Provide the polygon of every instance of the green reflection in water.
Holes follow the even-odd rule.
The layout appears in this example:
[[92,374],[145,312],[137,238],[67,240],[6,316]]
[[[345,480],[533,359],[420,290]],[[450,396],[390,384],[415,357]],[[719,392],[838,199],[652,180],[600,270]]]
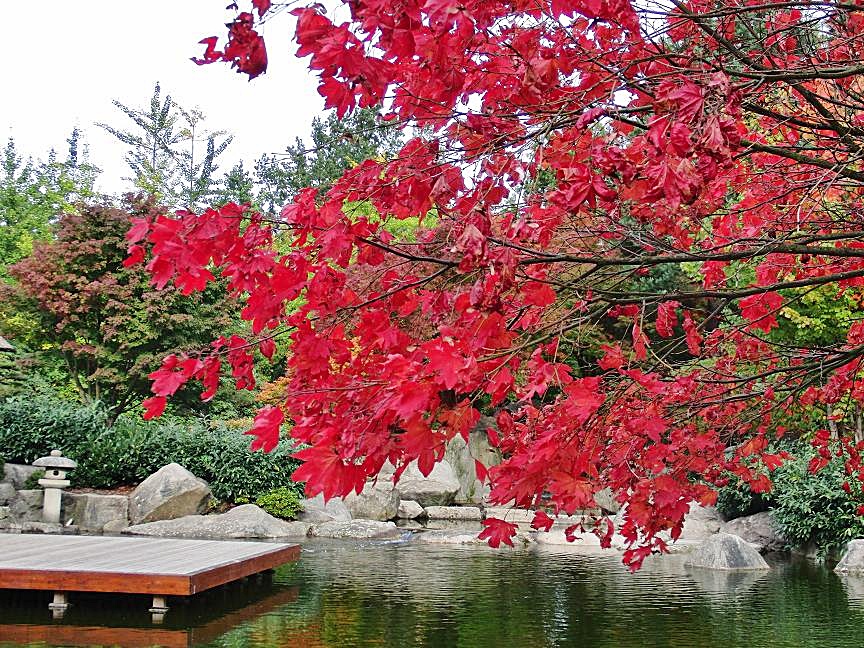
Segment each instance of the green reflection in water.
[[[174,608],[160,632],[177,634],[179,645],[243,648],[285,647],[314,648],[429,646],[436,648],[565,647],[620,648],[624,647],[739,648],[848,648],[864,645],[864,579],[842,579],[826,568],[801,561],[775,560],[771,572],[725,573],[685,569],[681,555],[648,561],[641,573],[629,574],[615,557],[579,556],[572,553],[530,550],[498,551],[476,548],[371,543],[364,545],[317,542],[305,544],[301,562],[278,569],[272,584],[253,584]],[[155,632],[137,604],[106,611],[107,606],[86,611],[83,601],[80,610],[63,622],[65,626],[123,625]],[[5,610],[0,601],[0,628],[39,623],[45,612],[42,606]]]
[[280,571],[277,582],[298,587],[298,600],[236,632],[213,644],[219,646],[415,646],[476,648],[510,646],[527,646],[619,648],[623,646],[702,648],[860,647],[864,638],[864,582],[845,583],[826,568],[804,562],[775,561],[772,572],[728,574],[684,569],[682,557],[675,556],[649,562],[641,573],[629,574],[615,558],[577,556],[572,554],[524,551],[498,552],[474,548],[395,546],[350,547],[320,544],[308,546],[300,563]]

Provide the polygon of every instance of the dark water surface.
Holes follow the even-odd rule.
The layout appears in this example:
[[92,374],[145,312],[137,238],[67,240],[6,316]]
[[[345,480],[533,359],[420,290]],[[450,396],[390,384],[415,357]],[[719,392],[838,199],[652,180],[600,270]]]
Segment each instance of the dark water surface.
[[62,622],[52,622],[45,594],[3,594],[0,598],[0,646],[40,645],[209,646],[227,648],[283,647],[315,648],[428,646],[438,648],[525,647],[840,648],[864,646],[864,578],[841,578],[828,569],[803,561],[776,560],[770,572],[729,574],[685,569],[680,555],[649,562],[638,574],[629,574],[615,556],[585,556],[542,550],[498,551],[472,547],[389,544],[349,544],[306,543],[300,563],[279,569],[270,582],[249,582],[202,595],[187,603],[176,601],[161,627],[150,624],[146,599],[138,597],[79,596]]

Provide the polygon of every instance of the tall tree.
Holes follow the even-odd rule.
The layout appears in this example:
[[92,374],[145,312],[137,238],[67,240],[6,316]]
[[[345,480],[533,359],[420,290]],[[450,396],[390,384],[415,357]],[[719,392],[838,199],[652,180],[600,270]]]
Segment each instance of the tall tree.
[[199,110],[195,109],[190,111],[180,110],[187,125],[182,132],[186,139],[187,147],[179,153],[180,174],[183,181],[178,189],[181,204],[188,208],[194,208],[203,204],[209,204],[217,198],[219,191],[216,178],[217,167],[216,159],[223,154],[233,140],[233,136],[228,135],[223,131],[210,132],[203,128],[204,114]]
[[35,160],[19,153],[14,139],[10,137],[2,153],[0,164],[0,277],[8,278],[6,268],[30,254],[34,242],[50,238],[52,224],[61,211],[73,209],[74,202],[93,196],[93,184],[100,170],[88,162],[86,150],[79,150],[81,143],[80,133],[76,127],[68,139],[69,151],[65,162],[58,162],[53,149],[45,161]]
[[[288,396],[282,409],[264,408],[252,429],[257,447],[273,448],[285,413],[293,419],[292,436],[309,445],[297,454],[306,461],[296,474],[313,494],[345,495],[390,461],[400,470],[413,459],[428,473],[451,437],[468,432],[484,410],[497,409],[497,428],[488,435],[506,457],[500,465],[477,472],[490,483],[492,501],[571,512],[594,505],[594,494],[607,487],[627,506],[621,530],[630,546],[623,559],[634,568],[679,535],[690,502],[713,502],[714,490],[733,474],[759,493],[770,488],[770,473],[785,457],[767,451],[770,439],[787,433],[790,421],[819,448],[809,467],[816,472],[837,452],[845,459],[850,494],[864,504],[864,442],[855,440],[852,404],[864,403],[864,248],[864,173],[861,169],[864,127],[864,6],[856,2],[652,2],[567,0],[373,0],[350,3],[350,20],[334,25],[320,4],[295,10],[299,56],[308,56],[326,104],[340,116],[385,102],[392,115],[424,129],[391,160],[368,160],[346,172],[322,197],[315,188],[299,191],[281,213],[296,235],[290,253],[274,254],[271,236],[255,213],[241,224],[234,209],[140,220],[132,234],[134,256],[149,248],[154,279],[191,286],[214,266],[248,297],[244,311],[257,338],[224,344],[212,355],[167,359],[155,377],[151,414],[186,380],[212,380],[224,357],[241,385],[248,381],[254,342],[267,357],[275,331],[292,339]],[[201,64],[222,60],[254,78],[267,70],[257,23],[268,16],[270,2],[256,2],[231,23],[224,51],[210,37]],[[818,344],[771,337],[779,322],[814,290],[844,299],[843,317]],[[607,333],[597,356],[574,367],[564,362],[592,330]],[[429,217],[430,231],[410,241],[392,237],[388,221]],[[491,518],[482,534],[493,545],[512,542],[515,525]],[[634,281],[665,266],[689,279],[679,285]],[[359,200],[375,206],[375,219],[345,208]],[[613,526],[600,522],[595,531],[608,543]],[[541,509],[533,526],[547,529],[552,521]]]
[[157,196],[164,204],[192,208],[198,207],[213,197],[215,188],[216,158],[226,150],[233,138],[222,131],[210,132],[203,129],[204,114],[199,110],[185,110],[168,95],[162,98],[161,85],[157,81],[148,108],[132,108],[115,99],[113,103],[135,126],[129,130],[102,123],[97,124],[130,148],[126,154],[126,161],[134,176],[128,179],[145,192]]

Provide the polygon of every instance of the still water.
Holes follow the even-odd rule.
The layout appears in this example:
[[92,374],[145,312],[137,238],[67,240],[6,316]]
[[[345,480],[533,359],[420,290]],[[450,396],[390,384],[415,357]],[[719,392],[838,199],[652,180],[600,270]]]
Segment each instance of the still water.
[[0,646],[120,645],[125,646],[210,646],[216,648],[316,648],[429,646],[438,648],[567,647],[617,648],[636,647],[726,648],[857,648],[864,645],[864,579],[841,578],[828,569],[804,561],[774,560],[771,572],[727,574],[684,568],[682,556],[672,556],[650,562],[637,574],[629,574],[616,557],[581,556],[566,552],[531,549],[498,551],[485,548],[376,543],[364,544],[306,543],[299,563],[281,568],[266,582],[249,582],[199,596],[187,603],[175,602],[162,626],[152,626],[146,613],[147,600],[136,597],[81,596],[61,623],[51,621],[44,594],[3,594],[0,598]]

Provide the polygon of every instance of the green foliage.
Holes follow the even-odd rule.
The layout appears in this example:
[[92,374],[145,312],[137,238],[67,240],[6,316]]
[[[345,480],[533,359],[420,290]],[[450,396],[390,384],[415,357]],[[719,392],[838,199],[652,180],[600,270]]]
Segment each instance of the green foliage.
[[43,478],[45,473],[44,469],[40,469],[35,471],[28,476],[25,481],[23,485],[23,489],[30,490],[40,488],[39,480]]
[[296,488],[281,486],[266,493],[259,496],[255,501],[256,505],[275,517],[282,519],[294,519],[298,513],[302,511],[301,496]]
[[19,393],[23,392],[27,379],[16,353],[0,352],[0,399]]
[[825,468],[814,474],[808,472],[808,463],[815,453],[811,447],[802,443],[794,454],[795,458],[774,471],[772,478],[774,484],[773,497],[776,503],[773,515],[792,546],[802,546],[812,542],[823,556],[830,550],[842,549],[850,539],[864,537],[864,518],[856,512],[860,503],[855,497],[844,490],[843,485],[847,480],[843,465],[843,459],[835,457]]
[[[227,299],[223,284],[212,284],[202,292],[186,296],[172,286],[158,292],[149,284],[149,277],[141,266],[123,267],[128,245],[125,237],[134,216],[152,215],[159,210],[152,201],[128,197],[124,210],[105,205],[81,205],[78,214],[63,214],[58,221],[56,240],[38,245],[31,256],[10,269],[20,285],[3,297],[26,321],[37,324],[24,333],[24,342],[42,355],[57,358],[65,365],[68,377],[83,402],[104,402],[115,416],[150,394],[149,374],[157,368],[166,354],[178,351],[196,351],[232,326],[233,302]],[[184,390],[177,402],[191,408],[203,407],[193,390]]]
[[726,520],[730,520],[768,510],[772,502],[768,497],[753,492],[747,484],[738,477],[732,476],[728,484],[719,490],[716,508]]
[[246,169],[242,161],[233,166],[222,180],[221,185],[214,197],[214,204],[219,205],[223,205],[229,202],[234,202],[238,204],[254,203],[255,199],[254,192],[254,178]]
[[314,187],[324,192],[348,169],[368,159],[377,158],[390,158],[402,145],[402,132],[398,127],[381,121],[375,109],[356,110],[350,117],[339,119],[332,112],[325,121],[318,118],[313,119],[310,145],[298,138],[293,146],[287,146],[284,154],[262,156],[255,164],[256,183],[261,187],[256,202],[261,209],[269,213],[275,213],[302,188]]
[[80,487],[105,488],[136,484],[166,464],[176,462],[209,482],[214,496],[221,500],[234,501],[239,497],[253,498],[264,492],[292,483],[289,477],[298,464],[290,457],[292,442],[286,439],[271,453],[249,451],[249,439],[238,429],[230,429],[224,425],[213,425],[198,419],[167,422],[144,422],[127,414],[110,427],[106,413],[99,405],[83,406],[44,399],[16,398],[0,403],[0,447],[9,461],[28,464],[56,448],[80,464],[69,476],[74,485]]
[[814,289],[784,291],[785,303],[777,318],[778,328],[772,331],[768,337],[772,341],[792,346],[809,347],[829,347],[844,342],[850,324],[859,318],[861,306],[856,300],[856,294],[850,291],[838,296],[836,286],[822,286]]
[[93,195],[93,184],[99,170],[87,162],[86,156],[79,152],[80,134],[76,128],[68,139],[69,151],[66,162],[56,162],[56,154],[52,150],[46,161],[35,160],[30,157],[26,158],[19,154],[14,139],[10,137],[0,159],[0,278],[6,277],[6,268],[29,255],[32,251],[34,242],[50,238],[52,224],[59,213],[71,209],[74,202]]

